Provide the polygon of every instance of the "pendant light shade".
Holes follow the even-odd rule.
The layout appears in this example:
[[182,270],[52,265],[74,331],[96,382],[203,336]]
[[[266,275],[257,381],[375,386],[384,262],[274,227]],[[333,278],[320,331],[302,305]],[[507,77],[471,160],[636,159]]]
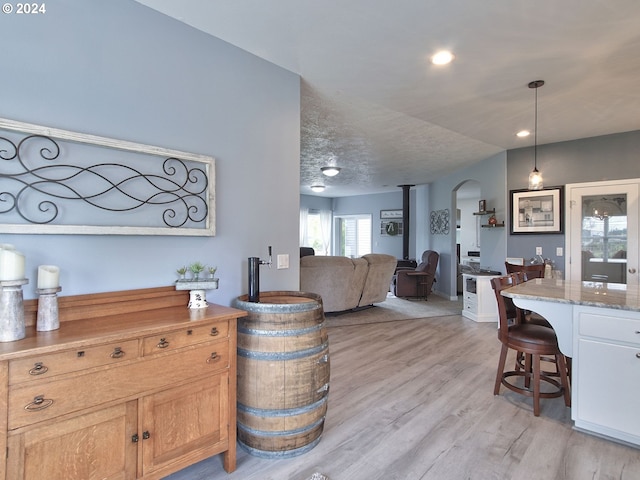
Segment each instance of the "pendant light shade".
[[542,175],[537,168],[537,129],[538,131],[537,119],[538,101],[537,96],[538,88],[544,85],[544,80],[537,80],[529,83],[527,87],[535,89],[535,104],[534,127],[534,168],[529,175],[528,190],[539,190],[543,189],[543,180]]

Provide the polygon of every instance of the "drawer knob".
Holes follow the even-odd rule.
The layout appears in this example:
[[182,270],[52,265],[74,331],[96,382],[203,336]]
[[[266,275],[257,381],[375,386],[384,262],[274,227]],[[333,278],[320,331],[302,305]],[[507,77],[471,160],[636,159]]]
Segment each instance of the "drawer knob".
[[159,348],[163,349],[168,347],[169,346],[169,342],[164,338],[161,338],[158,344],[157,343],[157,348]]
[[32,375],[40,375],[44,374],[48,371],[48,367],[47,367],[41,362],[37,362],[33,365],[35,366],[29,370],[29,374]]
[[34,412],[35,411],[40,411],[46,409],[54,403],[54,399],[48,399],[44,398],[44,395],[39,395],[34,397],[33,401],[28,404],[24,407],[25,410]]
[[212,336],[217,336],[219,335],[219,331],[218,331],[217,327],[212,327],[210,334]]
[[636,354],[636,358],[640,359],[640,352],[639,352],[637,353]]
[[209,358],[207,358],[206,362],[209,363],[211,363],[220,359],[221,357],[216,353],[218,352],[212,352]]
[[123,351],[121,347],[115,347],[113,352],[110,355],[110,357],[116,359],[121,358],[125,356],[125,352]]

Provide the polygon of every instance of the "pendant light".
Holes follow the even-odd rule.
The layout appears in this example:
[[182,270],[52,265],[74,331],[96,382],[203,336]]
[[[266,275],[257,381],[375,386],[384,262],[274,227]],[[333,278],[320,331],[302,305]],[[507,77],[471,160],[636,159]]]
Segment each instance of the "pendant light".
[[529,175],[529,179],[528,190],[539,190],[543,189],[543,180],[542,175],[537,168],[537,136],[538,124],[537,126],[538,100],[537,89],[545,84],[544,80],[537,80],[529,83],[527,87],[535,89],[535,98],[534,137],[534,168]]

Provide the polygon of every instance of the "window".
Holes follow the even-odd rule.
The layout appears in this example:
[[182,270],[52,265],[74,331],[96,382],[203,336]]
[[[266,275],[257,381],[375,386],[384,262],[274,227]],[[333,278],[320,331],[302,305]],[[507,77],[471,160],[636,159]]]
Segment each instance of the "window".
[[366,254],[371,253],[372,225],[372,220],[371,215],[350,215],[346,216],[336,216],[335,224],[336,230],[336,254],[349,257],[359,257]]
[[309,209],[311,210],[302,209],[300,217],[300,246],[311,247],[314,249],[316,255],[330,255],[331,221],[331,211],[317,210]]

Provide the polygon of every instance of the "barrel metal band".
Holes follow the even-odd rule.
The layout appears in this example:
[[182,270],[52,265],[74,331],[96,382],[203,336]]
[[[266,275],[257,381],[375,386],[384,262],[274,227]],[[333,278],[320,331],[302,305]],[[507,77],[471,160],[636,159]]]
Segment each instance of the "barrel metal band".
[[322,323],[310,327],[298,329],[276,330],[255,329],[238,326],[238,333],[260,336],[276,337],[295,336],[303,335],[316,332],[324,328],[326,323],[322,322]]
[[251,314],[283,314],[306,312],[317,310],[322,310],[322,304],[316,301],[312,301],[301,303],[286,303],[280,304],[272,303],[268,303],[268,298],[264,299],[259,302],[250,302],[241,300],[237,298],[232,302],[234,307],[245,310]]
[[322,424],[325,420],[325,416],[322,416],[321,418],[314,422],[310,424],[303,427],[291,430],[283,431],[267,431],[254,429],[242,424],[243,423],[238,422],[237,427],[241,430],[253,435],[258,435],[264,437],[280,437],[294,435],[307,432],[313,429]]
[[264,360],[289,360],[307,357],[321,352],[328,348],[328,340],[321,345],[306,349],[289,352],[261,352],[251,351],[240,348],[237,349],[237,354],[242,357],[251,359]]
[[247,406],[238,402],[237,407],[238,411],[261,417],[289,417],[304,414],[314,410],[322,406],[327,402],[328,397],[325,395],[319,400],[313,403],[301,407],[286,409],[280,409],[276,410],[272,409],[264,409]]
[[302,447],[296,449],[277,451],[270,451],[257,449],[249,446],[239,439],[240,446],[253,456],[270,459],[280,459],[294,457],[308,452],[314,448],[321,440],[321,435],[312,442]]

